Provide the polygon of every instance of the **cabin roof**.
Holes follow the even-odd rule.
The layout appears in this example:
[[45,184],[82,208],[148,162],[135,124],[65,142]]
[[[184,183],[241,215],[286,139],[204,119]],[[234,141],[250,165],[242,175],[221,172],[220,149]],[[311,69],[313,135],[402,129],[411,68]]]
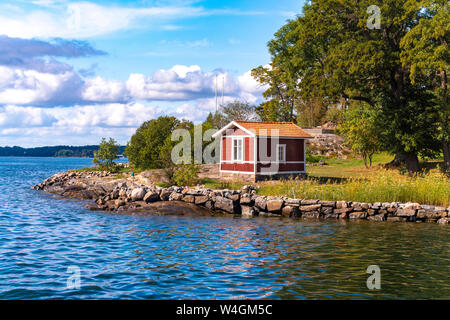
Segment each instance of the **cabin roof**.
[[274,122],[252,121],[247,121],[237,120],[232,122],[217,132],[214,136],[214,138],[226,132],[226,130],[234,126],[242,129],[248,133],[252,135],[263,137],[270,137],[277,136],[281,137],[304,138],[312,138],[312,136],[303,130],[298,126],[291,122]]

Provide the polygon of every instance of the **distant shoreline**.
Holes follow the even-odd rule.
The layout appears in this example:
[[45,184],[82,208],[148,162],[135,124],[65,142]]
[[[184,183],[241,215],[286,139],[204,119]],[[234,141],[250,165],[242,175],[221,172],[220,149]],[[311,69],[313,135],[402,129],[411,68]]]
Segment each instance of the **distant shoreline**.
[[[100,149],[98,145],[73,146],[61,145],[58,146],[48,146],[29,148],[25,148],[16,146],[10,147],[0,147],[0,157],[47,157],[70,158],[94,158],[94,151]],[[120,154],[124,154],[126,146],[120,146],[119,151]]]

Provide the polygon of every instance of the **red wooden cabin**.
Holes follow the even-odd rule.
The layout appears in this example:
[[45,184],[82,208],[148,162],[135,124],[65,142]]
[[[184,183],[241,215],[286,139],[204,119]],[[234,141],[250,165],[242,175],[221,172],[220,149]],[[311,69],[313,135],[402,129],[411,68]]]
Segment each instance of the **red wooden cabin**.
[[247,180],[255,181],[275,178],[295,176],[306,176],[306,140],[313,137],[292,122],[268,122],[246,121],[234,121],[229,124],[217,132],[213,137],[220,138],[220,173],[223,178],[235,178],[238,176]]

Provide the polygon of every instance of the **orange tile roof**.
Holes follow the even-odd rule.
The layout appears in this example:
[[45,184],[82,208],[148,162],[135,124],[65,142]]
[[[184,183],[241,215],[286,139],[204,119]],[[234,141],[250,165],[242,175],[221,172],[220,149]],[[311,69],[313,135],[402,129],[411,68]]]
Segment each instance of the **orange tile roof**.
[[272,122],[250,121],[243,121],[237,120],[236,123],[248,130],[254,133],[258,136],[275,136],[277,135],[281,137],[309,138],[312,138],[312,136],[293,123],[291,122]]

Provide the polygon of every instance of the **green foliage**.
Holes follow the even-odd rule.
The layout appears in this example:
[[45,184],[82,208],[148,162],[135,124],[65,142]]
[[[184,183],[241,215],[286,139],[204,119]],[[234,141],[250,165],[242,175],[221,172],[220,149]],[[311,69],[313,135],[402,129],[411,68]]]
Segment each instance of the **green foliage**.
[[255,121],[259,120],[259,116],[255,111],[255,107],[246,102],[235,100],[227,104],[221,106],[218,112],[214,113],[215,114],[210,113],[207,118],[204,124],[210,128],[215,128],[220,129],[222,128],[232,121],[239,120]]
[[366,168],[372,165],[372,159],[374,154],[380,150],[381,144],[380,144],[382,132],[378,119],[380,113],[374,108],[372,108],[366,104],[362,103],[358,103],[351,106],[349,110],[346,112],[344,120],[339,127],[339,132],[343,134],[346,139],[346,142],[350,147],[353,152],[359,154],[363,157]]
[[295,109],[298,92],[294,83],[292,83],[293,77],[291,70],[283,67],[285,65],[279,65],[274,62],[270,67],[263,67],[261,66],[252,70],[252,76],[262,84],[268,86],[268,88],[263,94],[264,97],[269,100],[260,105],[257,109],[258,116],[264,121],[295,121]]
[[410,66],[410,79],[413,84],[419,84],[432,92],[434,96],[434,102],[438,109],[436,135],[438,140],[441,141],[444,155],[444,169],[450,170],[450,152],[449,148],[450,140],[450,104],[448,100],[448,77],[450,61],[450,51],[448,48],[448,43],[450,36],[450,20],[449,11],[450,5],[447,0],[425,0],[414,2],[410,1],[412,5],[423,8],[420,13],[421,18],[415,26],[405,35],[400,44],[402,49],[401,58],[403,66]]
[[343,108],[331,107],[333,108],[328,109],[325,117],[326,121],[331,122],[337,125],[341,124],[344,121],[345,117],[345,110],[341,109]]
[[93,162],[101,168],[104,168],[110,170],[114,170],[115,166],[114,160],[118,158],[120,146],[113,138],[109,138],[108,142],[105,138],[102,138],[98,151],[94,151],[94,158]]
[[[379,118],[383,123],[386,139],[382,140],[384,150],[400,154],[406,154],[412,162],[408,164],[410,170],[417,170],[417,154],[427,155],[437,150],[438,133],[448,132],[448,104],[446,98],[438,105],[430,91],[433,87],[431,74],[439,74],[442,91],[448,91],[442,86],[448,70],[448,2],[441,0],[363,0],[359,1],[343,0],[313,0],[306,3],[302,15],[290,21],[278,31],[269,45],[272,61],[270,68],[258,67],[251,73],[263,84],[269,85],[264,95],[269,101],[261,106],[261,117],[288,119],[303,102],[319,96],[327,107],[339,105],[345,109],[353,102],[364,102],[381,112]],[[366,24],[371,13],[366,10],[371,4],[380,7],[382,18],[381,29],[369,29]],[[440,97],[447,96],[441,92]]]
[[297,124],[302,127],[316,127],[322,125],[325,119],[325,116],[327,112],[327,106],[322,99],[318,98],[311,98],[307,100],[303,100],[297,104]]
[[312,154],[311,150],[309,149],[307,149],[306,152],[306,162],[309,163],[318,163],[321,161],[322,161],[326,162],[328,159],[328,157],[321,155],[316,155]]
[[183,123],[174,117],[162,116],[157,119],[144,122],[141,127],[137,129],[136,133],[132,136],[130,141],[127,145],[125,152],[131,164],[136,167],[145,169],[162,168],[168,159],[161,160],[161,155],[170,157],[170,153],[167,155],[167,145],[166,140],[171,139],[171,135],[174,130],[179,127],[193,125],[190,123]]
[[55,153],[55,157],[73,157],[74,152],[71,150],[65,149],[61,149],[63,150],[59,150]]
[[199,169],[198,165],[191,164],[189,165],[182,165],[179,167],[177,169],[174,173],[173,178],[173,182],[178,186],[192,186],[198,183],[199,179],[198,175],[199,173]]

